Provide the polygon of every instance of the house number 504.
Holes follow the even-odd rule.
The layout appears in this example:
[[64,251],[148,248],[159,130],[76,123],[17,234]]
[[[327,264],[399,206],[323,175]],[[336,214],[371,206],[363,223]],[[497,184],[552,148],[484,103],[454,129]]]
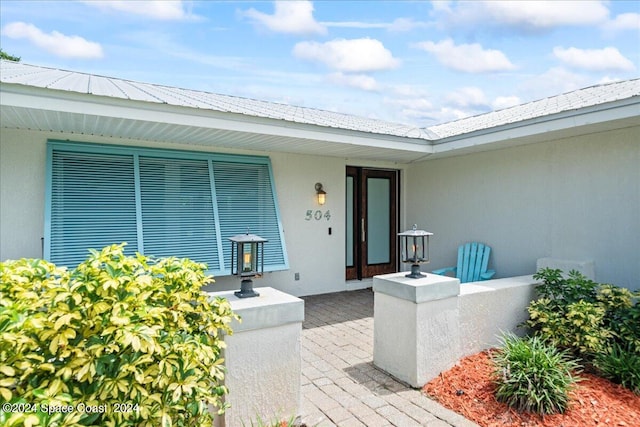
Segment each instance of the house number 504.
[[328,221],[331,217],[330,211],[328,210],[325,212],[318,210],[312,211],[314,210],[307,210],[306,213],[305,220],[309,221],[313,219],[317,220],[318,221],[324,218]]

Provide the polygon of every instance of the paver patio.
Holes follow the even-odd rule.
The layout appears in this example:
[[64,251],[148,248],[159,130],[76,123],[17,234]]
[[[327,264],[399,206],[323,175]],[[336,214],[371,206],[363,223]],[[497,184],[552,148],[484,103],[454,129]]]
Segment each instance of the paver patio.
[[477,427],[476,424],[445,408],[416,390],[396,380],[373,365],[373,293],[370,289],[305,297],[305,318],[302,335],[302,421],[309,426],[366,426],[371,427],[386,426]]

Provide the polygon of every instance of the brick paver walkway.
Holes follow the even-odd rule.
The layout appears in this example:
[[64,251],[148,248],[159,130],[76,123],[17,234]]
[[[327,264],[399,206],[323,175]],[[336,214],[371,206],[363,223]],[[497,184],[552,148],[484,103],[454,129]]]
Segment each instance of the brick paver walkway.
[[430,400],[420,392],[396,380],[373,365],[373,291],[363,290],[305,297],[305,318],[302,335],[302,421],[310,426],[364,426],[371,427],[386,426],[477,427],[476,424]]

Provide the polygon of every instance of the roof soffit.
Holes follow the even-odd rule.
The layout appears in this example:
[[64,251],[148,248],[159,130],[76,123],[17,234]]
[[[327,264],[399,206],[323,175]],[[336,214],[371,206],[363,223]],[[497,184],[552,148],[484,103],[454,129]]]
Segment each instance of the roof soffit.
[[2,83],[2,127],[47,131],[137,140],[220,147],[265,152],[282,152],[378,161],[386,161],[404,164],[429,155],[433,148],[424,141],[407,142],[407,138],[379,135],[362,134],[363,132],[324,128],[313,125],[286,122],[282,120],[249,117],[237,114],[185,108],[163,104],[152,104],[72,93],[65,93],[61,97],[58,91],[28,87],[15,88]]

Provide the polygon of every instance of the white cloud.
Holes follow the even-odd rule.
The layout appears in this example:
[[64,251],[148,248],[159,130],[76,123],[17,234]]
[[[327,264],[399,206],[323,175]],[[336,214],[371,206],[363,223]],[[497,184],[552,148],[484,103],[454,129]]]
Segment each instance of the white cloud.
[[57,56],[67,58],[82,58],[91,59],[103,57],[103,51],[101,45],[95,42],[91,42],[79,36],[69,36],[56,31],[49,33],[45,33],[34,25],[21,22],[13,22],[5,26],[2,31],[2,34],[8,37],[16,39],[26,39],[41,48]]
[[373,77],[362,74],[345,74],[340,72],[330,74],[327,78],[330,82],[336,84],[340,85],[353,87],[364,90],[369,91],[374,91],[378,89],[378,85],[376,81]]
[[602,22],[608,18],[609,10],[603,1],[519,1],[515,2],[507,1],[483,1],[482,5],[492,18],[498,22],[510,25],[538,28],[549,28],[570,25],[590,25]]
[[479,113],[486,112],[490,109],[483,91],[478,88],[472,87],[461,88],[449,93],[444,94],[434,103],[431,96],[419,88],[414,88],[408,85],[392,87],[392,96],[384,99],[384,103],[394,108],[399,113],[399,122],[413,123],[419,126],[429,126],[471,116]]
[[493,101],[491,105],[493,110],[499,110],[511,107],[522,104],[522,102],[518,96],[500,96]]
[[394,96],[403,97],[412,97],[425,98],[429,96],[429,91],[423,87],[410,84],[396,84],[394,85],[390,85],[389,88]]
[[456,108],[446,107],[439,107],[441,108],[423,109],[416,109],[406,108],[401,110],[401,113],[407,122],[416,122],[416,125],[423,127],[427,127],[442,123],[449,122],[471,116],[475,113]]
[[604,24],[604,30],[614,31],[635,30],[640,30],[640,13],[624,13],[618,15],[613,19]]
[[349,28],[364,29],[385,29],[392,32],[405,32],[410,31],[415,28],[427,27],[429,23],[416,21],[411,18],[398,18],[391,22],[372,22],[350,21],[322,22],[321,24],[327,27]]
[[386,23],[373,23],[357,21],[336,21],[334,22],[330,21],[325,22],[321,22],[321,25],[328,27],[345,28],[368,29],[382,29],[387,28],[392,24]]
[[451,0],[435,0],[431,2],[432,7],[434,11],[438,11],[451,12],[452,8],[453,1]]
[[380,41],[368,38],[346,40],[338,39],[323,43],[306,41],[297,43],[293,49],[293,54],[296,58],[322,63],[332,69],[345,72],[366,72],[396,68],[400,64],[399,60],[395,59],[390,51],[386,49]]
[[413,46],[431,53],[436,57],[438,61],[447,67],[455,70],[472,73],[494,72],[512,70],[516,68],[501,51],[491,49],[485,50],[479,43],[455,45],[451,39],[447,39],[436,43],[430,41],[420,42]]
[[411,18],[397,18],[389,25],[388,30],[394,32],[407,32],[412,30],[415,28],[424,28],[429,26],[428,22],[416,21]]
[[580,49],[572,47],[566,49],[562,47],[555,47],[553,50],[555,57],[568,66],[574,68],[592,71],[633,71],[635,66],[632,62],[621,54],[617,48],[613,47],[608,47],[601,49]]
[[115,0],[101,1],[84,1],[84,4],[104,10],[111,10],[138,15],[142,15],[153,19],[162,20],[179,20],[198,19],[198,17],[185,10],[183,1],[152,0],[148,1]]
[[587,26],[603,23],[608,19],[609,11],[605,1],[460,1],[458,2],[434,2],[433,14],[439,25],[450,24],[457,26],[465,26],[471,24],[491,26],[505,26],[528,31],[535,30],[546,30],[563,26]]
[[326,27],[315,20],[313,16],[313,4],[309,1],[276,1],[273,15],[266,14],[258,11],[252,8],[242,13],[251,19],[256,23],[274,32],[306,35],[307,34],[326,34]]
[[475,112],[472,112],[455,108],[445,107],[441,107],[434,116],[438,123],[443,123],[451,121],[457,120],[475,115]]
[[389,106],[396,112],[397,116],[394,120],[405,123],[412,123],[418,126],[427,126],[453,118],[447,114],[442,116],[440,110],[435,107],[431,101],[424,97],[410,97],[384,98],[383,103]]
[[620,81],[622,79],[615,77],[605,76],[598,80],[597,84],[606,84]]
[[486,109],[487,105],[486,97],[484,93],[480,88],[474,87],[463,87],[465,88],[460,88],[448,94],[445,99],[450,104],[459,107],[481,107]]
[[431,111],[435,106],[427,99],[423,97],[408,97],[410,98],[405,98],[385,99],[385,103],[392,105],[401,107],[405,110],[416,111]]
[[525,98],[530,100],[535,99],[541,99],[546,97],[553,96],[568,92],[594,84],[594,82],[584,75],[572,72],[562,67],[554,67],[542,74],[535,75],[522,83],[520,93],[525,94]]

